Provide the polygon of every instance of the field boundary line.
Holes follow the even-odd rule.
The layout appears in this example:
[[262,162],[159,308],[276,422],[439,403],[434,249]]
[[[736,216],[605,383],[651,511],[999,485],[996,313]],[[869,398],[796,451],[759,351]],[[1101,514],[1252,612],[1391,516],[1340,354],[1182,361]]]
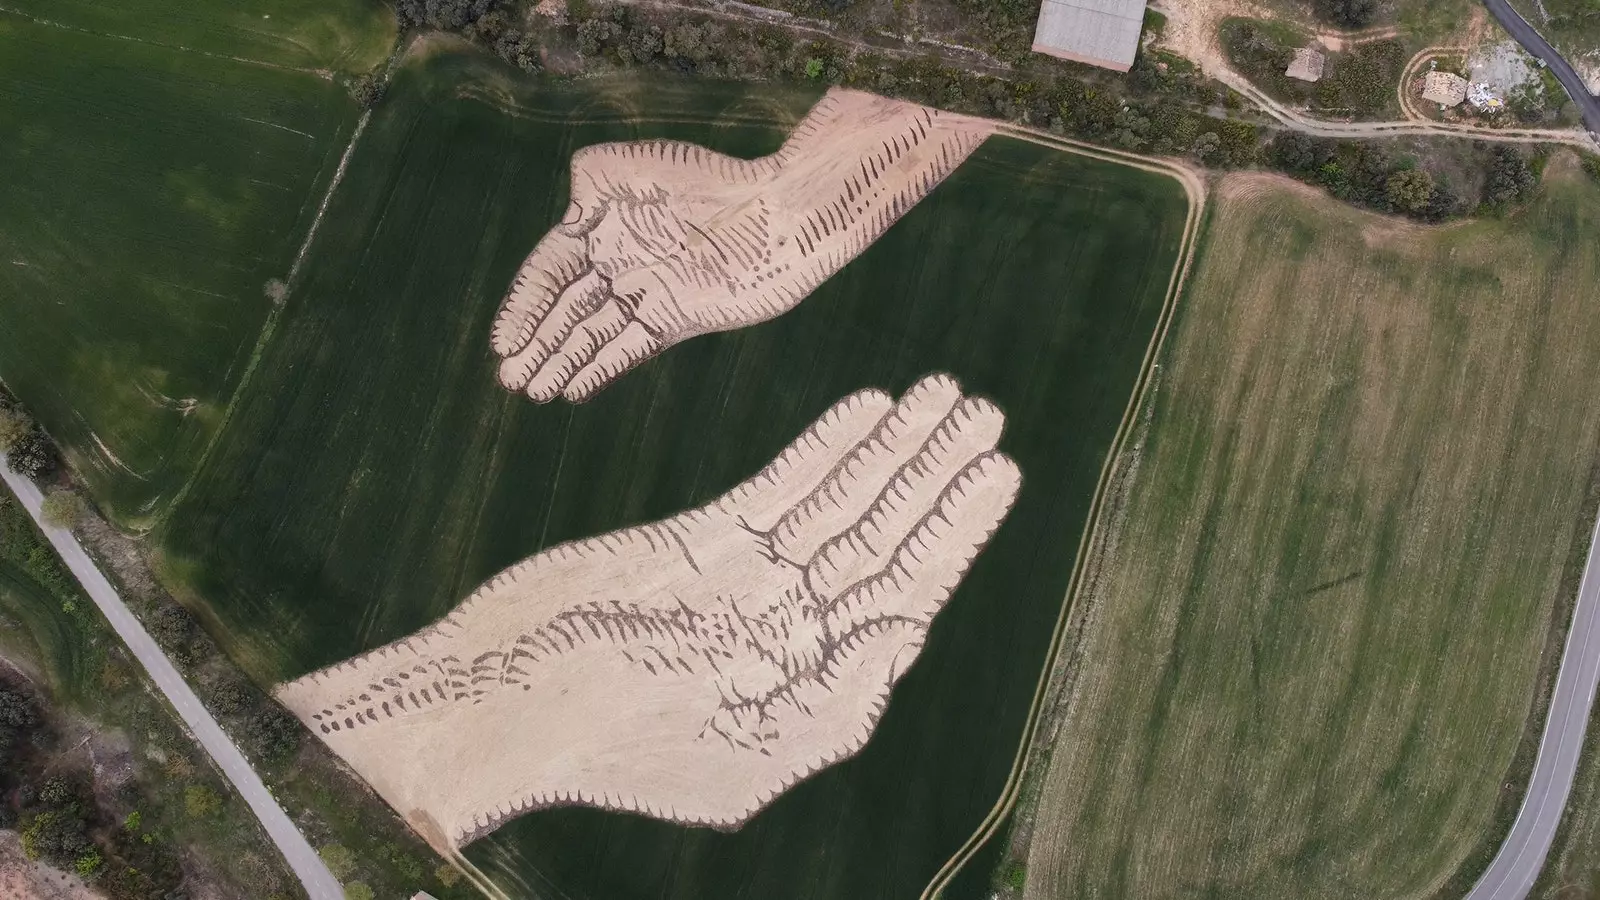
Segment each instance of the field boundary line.
[[192,486],[206,467],[211,456],[228,426],[240,400],[250,383],[288,305],[304,260],[308,254],[326,211],[347,170],[350,161],[371,119],[372,110],[363,112],[325,191],[313,220],[285,279],[285,293],[282,300],[275,303],[262,327],[243,372],[219,420],[187,479],[173,497],[155,517],[155,522],[140,533],[146,533],[161,525],[188,495]]
[[1150,390],[1154,366],[1161,353],[1194,260],[1198,237],[1208,199],[1208,189],[1201,175],[1181,161],[1112,150],[1022,126],[1001,125],[995,133],[1065,152],[1175,178],[1190,203],[1167,293],[1125,412],[1105,457],[1075,557],[1073,568],[1011,770],[1001,795],[979,827],[934,876],[920,896],[920,900],[937,900],[961,870],[996,834],[1016,807],[1040,720],[1069,621],[1082,587],[1089,547],[1093,546],[1100,530],[1103,507],[1117,460]]

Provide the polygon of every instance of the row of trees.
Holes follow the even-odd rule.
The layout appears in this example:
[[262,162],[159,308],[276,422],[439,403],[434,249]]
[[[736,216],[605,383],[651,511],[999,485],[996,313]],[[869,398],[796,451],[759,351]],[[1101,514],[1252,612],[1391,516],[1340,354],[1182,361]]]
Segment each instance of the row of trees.
[[281,764],[292,758],[300,748],[304,730],[296,719],[254,686],[221,662],[221,652],[191,613],[175,601],[164,597],[141,615],[144,625],[165,653],[191,677],[207,707],[227,724],[235,735],[242,737],[245,747],[258,759],[271,764]]
[[1397,158],[1375,144],[1351,142],[1344,143],[1288,131],[1276,135],[1268,146],[1268,163],[1302,180],[1324,187],[1337,197],[1366,207],[1437,222],[1475,210],[1494,212],[1529,201],[1537,191],[1539,158],[1507,145],[1476,145],[1476,159],[1483,172],[1483,185],[1476,202],[1456,191],[1447,180],[1419,167],[1410,158]]

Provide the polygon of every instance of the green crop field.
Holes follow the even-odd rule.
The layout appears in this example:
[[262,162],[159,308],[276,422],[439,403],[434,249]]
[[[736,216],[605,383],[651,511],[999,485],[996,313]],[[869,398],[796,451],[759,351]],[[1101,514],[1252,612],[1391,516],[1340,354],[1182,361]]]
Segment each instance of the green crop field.
[[913,898],[988,812],[1008,775],[1104,456],[1127,403],[1175,264],[1188,205],[1174,180],[997,138],[867,252],[792,312],[760,327],[690,340],[650,362],[584,406],[536,405],[497,386],[488,327],[515,267],[566,206],[566,166],[575,147],[602,140],[671,135],[749,157],[773,151],[816,95],[660,78],[563,84],[521,81],[473,59],[446,55],[402,68],[342,181],[298,289],[215,451],[158,535],[166,580],[210,616],[212,628],[263,682],[295,675],[407,634],[444,613],[486,576],[549,545],[660,517],[706,501],[757,470],[838,397],[871,385],[899,392],[925,373],[947,370],[1006,409],[1009,431],[1000,446],[1020,462],[1026,482],[1017,508],[942,617],[864,754],[798,787],[738,833],[722,833],[573,808],[531,814],[471,848],[469,857],[513,889],[574,898]]
[[1527,719],[1557,595],[1576,586],[1568,562],[1589,535],[1582,511],[1595,471],[1600,415],[1592,399],[1600,346],[1592,311],[1600,260],[1590,249],[1600,226],[1600,191],[1564,156],[1551,163],[1544,196],[1515,218],[1428,229],[1354,211],[1310,190],[1264,176],[1234,176],[1223,183],[1191,288],[1182,300],[1161,371],[1160,387],[1124,505],[1110,517],[1113,548],[1088,603],[1080,666],[1038,805],[1025,897],[1427,898],[1476,874],[1498,834],[1497,806]]
[[286,276],[360,112],[339,87],[316,77],[81,33],[0,14],[0,199],[0,376],[60,441],[104,508],[123,525],[138,526],[156,517],[190,471],[215,428],[273,304],[266,289],[269,280]]
[[208,55],[256,61],[277,66],[355,72],[367,72],[385,60],[395,39],[396,25],[392,5],[378,0],[204,0],[193,2],[165,0],[3,0],[0,10],[88,33],[128,39]]

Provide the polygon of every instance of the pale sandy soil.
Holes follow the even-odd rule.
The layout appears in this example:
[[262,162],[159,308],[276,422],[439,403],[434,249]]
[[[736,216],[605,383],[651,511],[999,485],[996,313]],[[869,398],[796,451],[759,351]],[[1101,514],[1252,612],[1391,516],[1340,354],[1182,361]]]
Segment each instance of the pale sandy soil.
[[572,156],[572,201],[564,220],[544,236],[519,270],[492,331],[492,347],[503,360],[499,375],[504,386],[543,403],[559,396],[580,403],[649,356],[692,336],[754,325],[787,311],[863,250],[957,167],[993,130],[989,123],[868,94],[835,88],[817,103],[777,153],[750,162],[681,142],[657,141],[604,144],[583,148]]
[[1590,93],[1600,95],[1600,51],[1599,51],[1569,57],[1570,61],[1581,77]]
[[870,737],[895,685],[919,654],[927,629],[1014,502],[1022,477],[1012,461],[995,450],[1005,422],[1002,412],[986,400],[965,396],[952,377],[926,377],[897,401],[874,389],[849,396],[824,415],[761,473],[709,505],[660,522],[552,548],[492,578],[444,620],[412,637],[283,686],[276,695],[430,841],[447,852],[536,807],[583,804],[720,828],[735,828],[802,778],[856,753]]
[[27,860],[23,852],[18,834],[8,830],[0,830],[0,900],[100,900],[101,895],[89,888],[75,875],[57,870],[45,865]]

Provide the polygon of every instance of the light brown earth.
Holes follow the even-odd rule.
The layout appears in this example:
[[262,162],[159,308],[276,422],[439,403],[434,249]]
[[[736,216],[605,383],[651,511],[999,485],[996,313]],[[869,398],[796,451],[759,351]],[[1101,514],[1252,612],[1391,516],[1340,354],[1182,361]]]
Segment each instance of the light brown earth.
[[751,162],[683,142],[659,141],[602,144],[573,154],[571,203],[564,220],[545,235],[519,270],[492,332],[492,347],[503,360],[499,375],[504,386],[544,403],[560,395],[579,403],[644,360],[689,337],[752,325],[786,312],[867,247],[965,160],[991,132],[992,124],[874,95],[834,88],[810,111],[778,153]]
[[583,804],[722,828],[735,828],[805,776],[857,753],[871,735],[896,682],[917,659],[928,627],[1012,505],[1022,477],[1011,460],[996,451],[1005,417],[991,402],[963,395],[954,379],[939,374],[922,380],[898,400],[873,389],[845,397],[766,468],[710,505],[665,520],[550,549],[492,578],[443,621],[409,638],[283,686],[277,696],[423,834],[444,850],[465,844],[524,811],[557,805]]

